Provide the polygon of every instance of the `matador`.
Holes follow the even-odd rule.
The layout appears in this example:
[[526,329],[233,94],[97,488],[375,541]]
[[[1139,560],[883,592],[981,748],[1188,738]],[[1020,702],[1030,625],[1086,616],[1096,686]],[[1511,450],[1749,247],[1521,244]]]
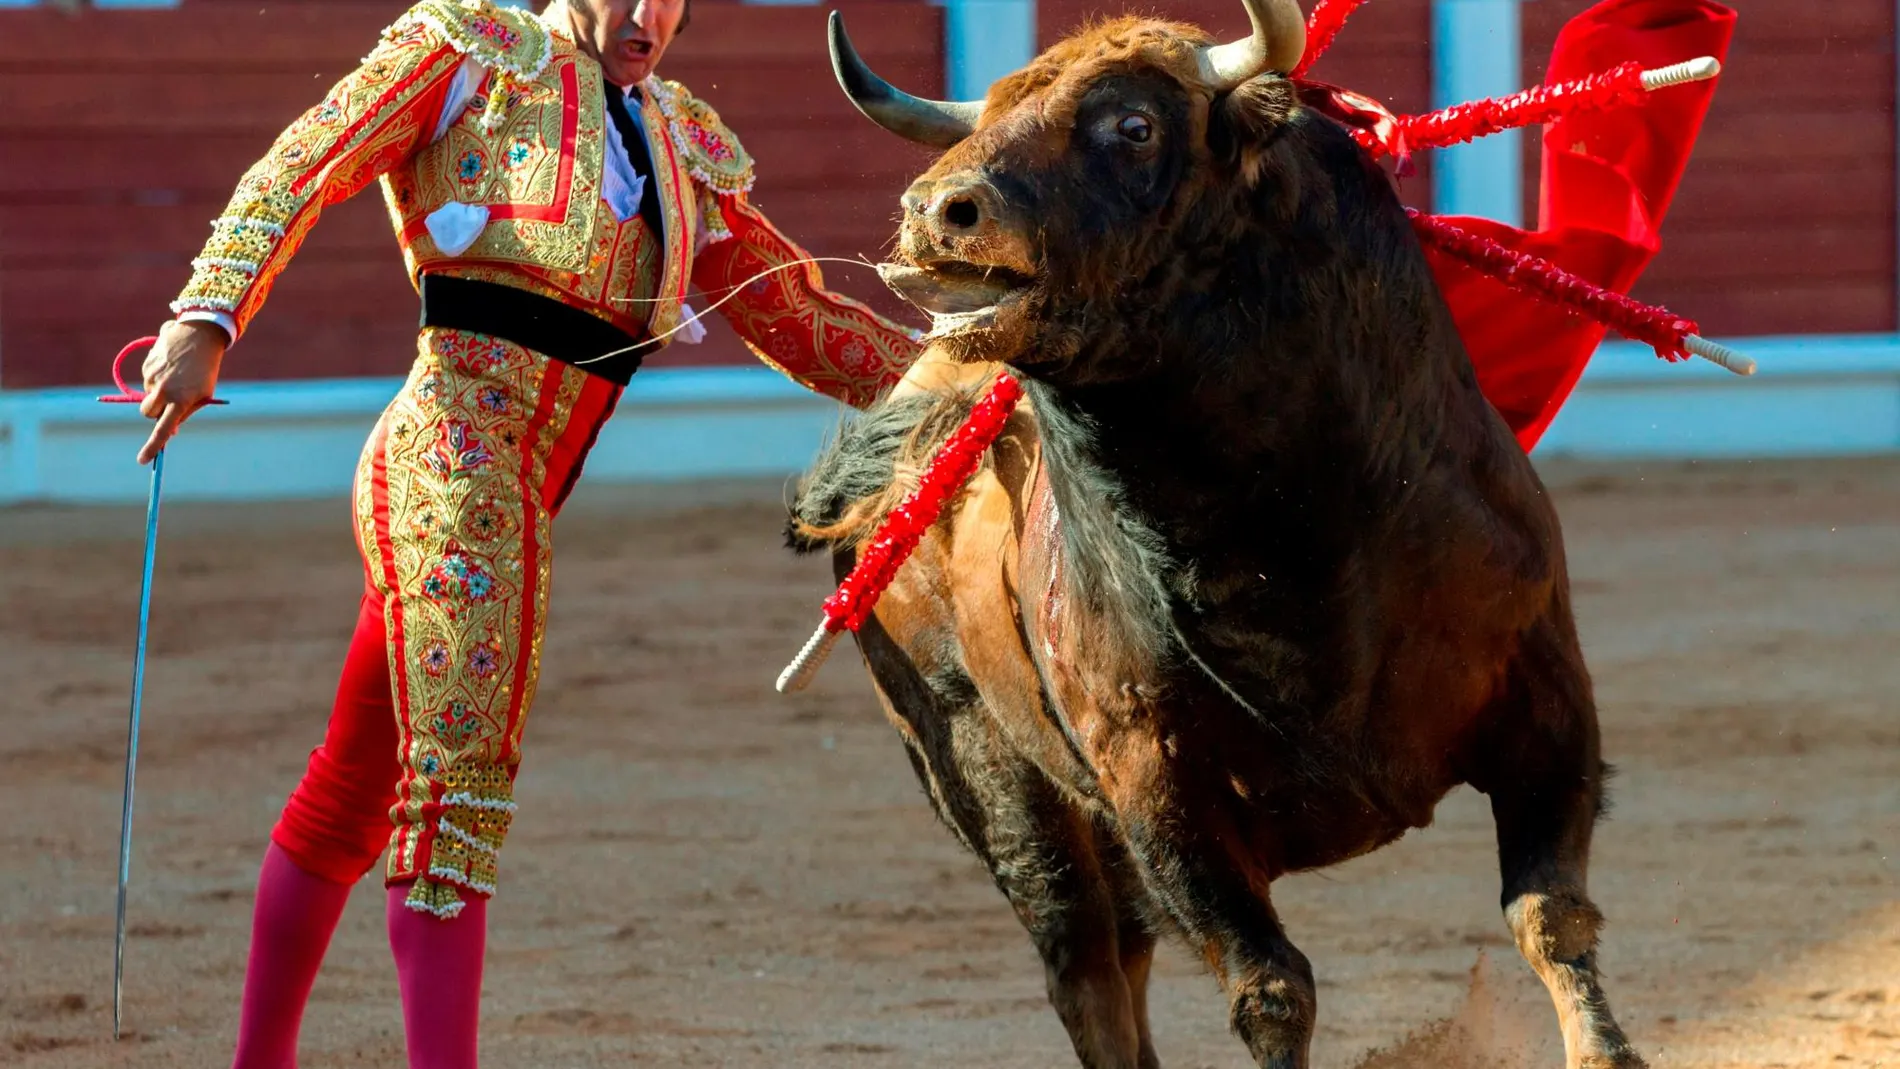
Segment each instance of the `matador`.
[[710,106],[653,70],[687,17],[689,0],[554,0],[541,13],[474,0],[423,0],[388,27],[365,60],[288,127],[238,184],[145,363],[145,415],[158,421],[140,459],[149,460],[212,393],[225,349],[238,341],[324,209],[378,182],[422,307],[416,353],[406,381],[367,439],[354,480],[355,533],[367,583],[327,730],[274,828],[260,875],[234,1065],[290,1068],[304,1006],[350,889],[385,855],[389,935],[398,968],[411,1066],[450,1069],[474,1066],[487,907],[512,815],[524,724],[534,697],[552,565],[551,528],[598,434],[643,358],[699,327],[685,299],[691,287],[708,294],[759,358],[809,388],[861,408],[896,382],[920,349],[919,336],[824,288],[820,271],[748,201],[754,163]]

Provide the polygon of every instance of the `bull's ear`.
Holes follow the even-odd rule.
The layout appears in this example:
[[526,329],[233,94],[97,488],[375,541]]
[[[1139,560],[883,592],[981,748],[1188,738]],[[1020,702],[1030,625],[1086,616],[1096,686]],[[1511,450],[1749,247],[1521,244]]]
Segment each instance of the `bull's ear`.
[[1297,96],[1292,83],[1278,75],[1266,74],[1248,80],[1215,102],[1211,119],[1210,142],[1236,165],[1242,180],[1249,185],[1257,184],[1271,146],[1287,130],[1297,103]]

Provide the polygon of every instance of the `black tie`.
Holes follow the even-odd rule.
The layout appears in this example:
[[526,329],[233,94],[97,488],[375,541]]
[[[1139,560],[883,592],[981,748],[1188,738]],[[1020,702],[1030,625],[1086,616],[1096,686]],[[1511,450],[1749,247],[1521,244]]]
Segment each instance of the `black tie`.
[[646,177],[638,211],[651,230],[656,241],[663,244],[664,232],[658,196],[658,184],[651,172],[646,140],[630,116],[623,91],[611,82],[605,82],[605,93],[608,112],[619,133],[634,174]]

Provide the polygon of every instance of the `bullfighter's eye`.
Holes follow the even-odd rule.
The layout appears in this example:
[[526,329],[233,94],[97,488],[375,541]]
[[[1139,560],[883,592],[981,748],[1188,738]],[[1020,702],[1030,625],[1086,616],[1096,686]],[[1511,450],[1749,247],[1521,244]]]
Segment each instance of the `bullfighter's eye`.
[[1151,140],[1153,132],[1152,122],[1146,117],[1139,114],[1131,114],[1122,118],[1116,127],[1120,136],[1133,143],[1144,144]]

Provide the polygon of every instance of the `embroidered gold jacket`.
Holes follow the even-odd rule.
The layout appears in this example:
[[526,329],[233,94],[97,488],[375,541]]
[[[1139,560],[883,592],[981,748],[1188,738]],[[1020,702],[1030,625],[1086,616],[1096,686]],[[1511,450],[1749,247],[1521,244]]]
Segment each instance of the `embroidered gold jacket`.
[[[756,355],[807,387],[861,407],[898,379],[920,349],[919,336],[824,288],[822,273],[812,264],[769,270],[807,256],[748,202],[753,161],[711,108],[675,83],[649,77],[642,86],[640,115],[665,232],[656,236],[636,210],[622,219],[605,198],[608,127],[601,67],[578,49],[557,20],[479,0],[423,0],[384,31],[375,49],[318,104],[293,122],[242,178],[172,309],[179,315],[216,314],[242,334],[323,209],[379,180],[413,281],[437,272],[508,284],[556,297],[633,332],[643,325],[666,342],[681,328],[684,299],[695,285],[718,305]],[[452,117],[443,111],[470,68],[482,78],[467,106]]]

